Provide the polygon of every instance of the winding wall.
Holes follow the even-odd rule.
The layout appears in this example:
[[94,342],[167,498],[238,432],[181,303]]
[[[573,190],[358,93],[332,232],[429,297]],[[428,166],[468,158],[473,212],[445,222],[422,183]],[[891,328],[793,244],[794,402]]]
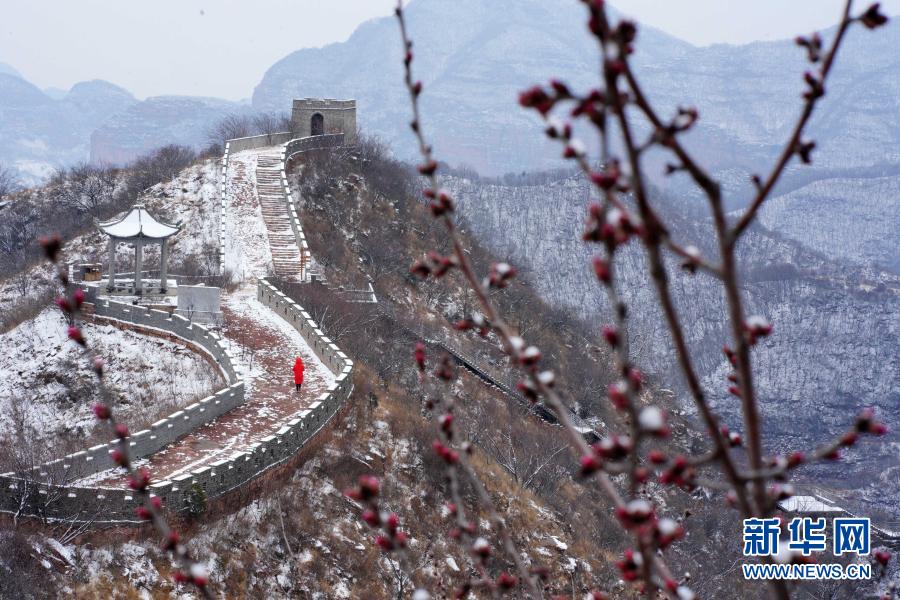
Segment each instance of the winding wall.
[[[307,312],[266,279],[259,279],[257,290],[257,299],[294,327],[304,338],[319,358],[335,375],[335,383],[304,411],[246,451],[178,476],[152,484],[151,493],[162,498],[167,510],[184,511],[196,486],[203,487],[208,498],[215,498],[239,487],[291,458],[335,415],[351,394],[353,363],[318,327]],[[142,524],[134,515],[138,502],[129,490],[70,485],[66,483],[115,467],[110,454],[114,440],[34,468],[33,476],[25,477],[9,473],[0,476],[0,512],[55,520],[90,521],[99,524]],[[244,382],[238,380],[231,355],[215,333],[180,316],[128,304],[96,299],[96,289],[88,288],[88,301],[95,316],[170,333],[200,347],[216,360],[229,382],[228,387],[153,424],[149,429],[134,433],[129,439],[133,458],[148,456],[242,403],[245,396]],[[281,180],[291,219],[291,225],[299,245],[309,251],[283,170],[285,158],[299,152],[340,145],[344,135],[337,134],[289,141],[281,151]],[[223,160],[223,176],[226,171],[230,153],[272,143],[272,135],[229,140]]]

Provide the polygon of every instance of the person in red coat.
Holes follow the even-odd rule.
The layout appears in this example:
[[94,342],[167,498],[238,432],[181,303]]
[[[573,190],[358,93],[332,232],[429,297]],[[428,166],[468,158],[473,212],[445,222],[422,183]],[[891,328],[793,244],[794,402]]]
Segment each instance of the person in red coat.
[[303,362],[301,358],[297,357],[293,367],[294,379],[295,386],[297,391],[301,391],[301,386],[303,382],[304,376],[304,371],[305,367]]

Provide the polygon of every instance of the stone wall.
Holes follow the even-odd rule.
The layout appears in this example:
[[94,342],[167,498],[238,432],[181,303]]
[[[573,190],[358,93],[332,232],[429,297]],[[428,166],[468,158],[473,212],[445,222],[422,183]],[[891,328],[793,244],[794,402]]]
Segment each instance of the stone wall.
[[296,136],[290,132],[280,132],[227,140],[228,150],[231,154],[242,151],[252,149],[283,144],[288,142]]
[[[338,147],[344,144],[344,134],[335,134],[331,135],[314,136],[294,139],[285,144],[281,153],[281,165],[280,174],[285,202],[287,203],[290,222],[298,248],[304,265],[309,265],[311,255],[299,216],[299,212],[288,184],[286,173],[286,162],[296,155],[311,150]],[[302,277],[308,280],[308,274],[305,268]]]
[[[264,278],[258,282],[258,299],[297,329],[321,360],[335,375],[336,381],[306,409],[246,451],[168,480],[159,481],[151,485],[151,493],[160,496],[169,510],[184,511],[195,484],[203,487],[208,498],[215,498],[239,487],[265,472],[287,461],[330,420],[352,393],[352,361],[329,339],[325,336],[306,312]],[[110,452],[115,441],[67,456],[36,468],[34,477],[24,479],[11,474],[0,475],[0,512],[54,519],[92,521],[98,524],[136,524],[142,522],[134,517],[137,501],[129,490],[59,484],[114,467]],[[89,295],[96,316],[170,332],[201,347],[215,358],[228,378],[231,385],[212,396],[174,413],[130,437],[131,450],[134,457],[147,456],[182,437],[197,427],[212,420],[244,401],[244,382],[238,382],[230,354],[218,341],[218,336],[197,324],[191,324],[180,316],[120,303],[99,301]]]
[[219,255],[219,270],[220,274],[225,274],[226,227],[226,212],[227,208],[226,204],[227,192],[227,172],[230,149],[230,142],[226,141],[224,153],[221,162],[221,180],[219,197],[220,207]]

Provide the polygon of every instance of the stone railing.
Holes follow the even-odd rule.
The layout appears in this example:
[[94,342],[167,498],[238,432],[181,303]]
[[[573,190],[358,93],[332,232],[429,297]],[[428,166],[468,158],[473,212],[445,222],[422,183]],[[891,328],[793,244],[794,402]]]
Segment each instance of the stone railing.
[[331,134],[293,139],[286,143],[282,149],[280,173],[284,198],[287,205],[291,227],[298,247],[300,251],[301,262],[304,266],[301,276],[304,280],[308,279],[307,266],[310,262],[311,255],[307,241],[304,234],[299,216],[299,211],[294,200],[287,180],[286,169],[286,162],[292,157],[300,153],[312,150],[336,147],[342,146],[344,139],[344,134]]
[[226,140],[224,152],[221,162],[221,181],[219,197],[220,207],[219,248],[219,271],[220,275],[224,275],[226,268],[225,264],[226,244],[226,220],[227,174],[228,164],[230,149],[230,142]]
[[292,132],[278,132],[228,140],[229,149],[232,154],[241,151],[263,147],[284,144],[290,141],[293,137]]
[[[131,457],[137,459],[151,455],[244,402],[246,385],[238,377],[231,354],[217,335],[201,325],[193,323],[181,316],[130,304],[96,299],[97,288],[86,286],[87,301],[85,312],[97,318],[110,320],[149,333],[177,337],[194,350],[208,355],[221,371],[228,383],[227,387],[154,423],[147,429],[133,433],[129,439]],[[117,491],[69,485],[73,481],[116,467],[110,453],[118,442],[114,440],[31,468],[31,475],[8,473],[0,477],[0,511],[52,518],[69,518],[82,512],[81,501],[85,499],[109,498],[109,494]],[[98,503],[94,502],[96,510],[107,513]]]
[[[333,417],[352,392],[352,362],[319,329],[306,312],[265,279],[258,282],[258,299],[296,328],[335,377],[335,383],[308,408],[245,451],[182,475],[152,484],[151,492],[161,497],[169,510],[184,511],[197,485],[203,487],[208,498],[221,496],[288,460]],[[34,476],[26,477],[10,473],[0,475],[0,512],[45,518],[51,520],[89,521],[99,524],[136,524],[142,522],[134,516],[138,502],[130,490],[71,485],[71,481],[115,467],[110,453],[115,442],[109,442],[34,468]],[[244,382],[238,382],[231,355],[219,342],[218,336],[180,316],[120,303],[99,301],[89,296],[95,316],[119,321],[139,327],[170,333],[200,347],[214,358],[232,385],[153,424],[150,428],[131,435],[129,441],[133,458],[148,456],[244,402]]]

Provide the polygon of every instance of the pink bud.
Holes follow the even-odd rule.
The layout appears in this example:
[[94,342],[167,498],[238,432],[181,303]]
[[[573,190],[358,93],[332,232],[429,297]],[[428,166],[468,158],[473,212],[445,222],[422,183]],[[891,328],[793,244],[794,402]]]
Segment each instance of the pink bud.
[[386,526],[391,531],[396,531],[399,526],[399,517],[396,513],[392,513],[388,516]]
[[584,454],[580,460],[580,476],[585,477],[595,472],[601,468],[602,464],[599,458],[593,454]]
[[608,284],[611,280],[611,274],[608,262],[601,257],[595,256],[592,260],[593,269],[595,274],[598,279],[605,284]]
[[71,313],[73,309],[68,299],[63,296],[60,296],[55,299],[55,303],[63,312],[67,313]]
[[518,583],[517,578],[513,576],[506,572],[502,572],[497,579],[497,586],[501,589],[508,590],[514,588]]
[[628,406],[628,399],[626,393],[627,386],[622,381],[609,385],[607,390],[608,392],[608,396],[611,402],[617,409],[622,410]]
[[69,339],[82,346],[86,346],[86,342],[81,331],[78,327],[73,325],[68,328],[67,333]]
[[417,365],[420,371],[423,371],[425,367],[425,345],[421,342],[417,342],[415,346],[414,354],[414,358]]
[[619,342],[618,333],[615,327],[610,325],[605,325],[602,329],[602,334],[604,338],[609,345],[613,347],[617,346]]

